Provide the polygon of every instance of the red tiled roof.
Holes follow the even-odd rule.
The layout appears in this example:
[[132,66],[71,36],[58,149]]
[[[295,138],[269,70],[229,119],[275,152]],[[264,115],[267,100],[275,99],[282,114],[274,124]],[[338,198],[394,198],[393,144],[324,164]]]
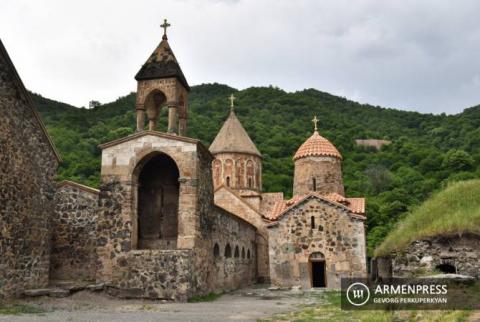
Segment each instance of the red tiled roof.
[[352,213],[361,215],[365,216],[365,198],[346,198],[336,193],[331,193],[326,195],[322,195],[315,193],[310,193],[303,195],[297,195],[289,200],[284,200],[278,201],[272,209],[270,213],[264,215],[268,220],[276,220],[289,209],[294,207],[302,201],[309,196],[313,195],[321,198],[328,201],[342,205],[348,209]]
[[323,137],[316,131],[315,131],[312,136],[305,141],[299,148],[292,159],[295,160],[305,157],[312,156],[330,156],[342,159],[342,157],[340,153],[330,141]]

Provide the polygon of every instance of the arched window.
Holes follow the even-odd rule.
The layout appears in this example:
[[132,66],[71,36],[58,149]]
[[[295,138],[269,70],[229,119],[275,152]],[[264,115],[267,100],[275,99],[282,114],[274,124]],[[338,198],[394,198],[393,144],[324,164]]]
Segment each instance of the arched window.
[[245,249],[243,246],[242,249],[241,255],[242,259],[245,259]]
[[254,186],[254,165],[252,160],[248,160],[246,166],[246,173],[248,186],[249,188],[253,188]]
[[251,255],[250,256],[250,251],[248,248],[247,253],[247,259],[250,259]]
[[225,248],[225,252],[224,255],[226,258],[230,258],[232,256],[231,251],[232,253],[231,248],[231,247],[228,243]]
[[312,187],[313,191],[317,191],[317,189],[316,178],[312,178]]
[[224,179],[225,184],[230,187],[231,186],[233,186],[233,174],[234,176],[233,170],[234,172],[233,166],[234,168],[233,162],[231,159],[227,159],[224,163],[224,174],[223,172]]
[[315,229],[315,217],[313,216],[311,216],[311,229]]
[[237,258],[239,258],[240,254],[239,256],[239,247],[237,246],[236,245],[235,250],[234,257]]
[[214,257],[218,257],[220,256],[220,252],[219,245],[216,243],[215,243],[213,251],[214,255]]

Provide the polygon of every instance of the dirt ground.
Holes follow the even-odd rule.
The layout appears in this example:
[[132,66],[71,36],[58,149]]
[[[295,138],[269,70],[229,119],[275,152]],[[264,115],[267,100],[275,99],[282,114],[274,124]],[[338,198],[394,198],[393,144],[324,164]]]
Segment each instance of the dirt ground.
[[54,298],[44,297],[21,301],[22,304],[38,307],[46,311],[46,313],[13,315],[0,315],[0,321],[131,321],[135,322],[146,321],[193,321],[197,322],[232,321],[255,321],[279,313],[295,310],[303,304],[312,304],[316,300],[301,291],[291,290],[287,291],[277,290],[270,290],[263,288],[249,288],[226,294],[211,302],[187,303],[176,303],[146,300],[124,300],[111,297],[102,293],[95,293],[83,291],[66,298]]

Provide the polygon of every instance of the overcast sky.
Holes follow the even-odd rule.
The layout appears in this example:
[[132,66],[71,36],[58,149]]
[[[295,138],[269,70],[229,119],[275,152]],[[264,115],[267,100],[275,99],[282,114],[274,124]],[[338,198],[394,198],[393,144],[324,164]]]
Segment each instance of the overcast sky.
[[66,1],[62,0],[0,0],[0,36],[27,87],[47,97],[83,107],[92,99],[109,102],[136,89],[134,75],[161,40],[162,31],[159,26],[165,16],[173,26],[168,30],[169,41],[191,86],[211,82],[220,82],[241,89],[248,87],[273,85],[289,91],[314,88],[364,103],[430,113],[457,113],[468,107],[480,104],[480,1],[404,0],[139,0],[132,1],[100,0]]

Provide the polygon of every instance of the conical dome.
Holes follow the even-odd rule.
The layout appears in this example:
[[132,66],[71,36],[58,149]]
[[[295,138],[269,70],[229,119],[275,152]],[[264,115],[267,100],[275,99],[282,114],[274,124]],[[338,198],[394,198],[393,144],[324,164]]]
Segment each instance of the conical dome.
[[314,131],[313,135],[306,140],[299,148],[295,154],[293,158],[294,161],[304,157],[313,156],[329,156],[337,158],[341,160],[342,156],[333,144],[327,139],[321,136],[318,131]]
[[165,35],[161,42],[138,72],[134,78],[138,81],[140,80],[157,79],[175,77],[188,91],[190,88],[182,71],[179,64],[176,59]]
[[212,143],[209,149],[212,154],[224,153],[228,152],[245,153],[255,155],[261,157],[260,153],[243,127],[232,109],[228,117]]

